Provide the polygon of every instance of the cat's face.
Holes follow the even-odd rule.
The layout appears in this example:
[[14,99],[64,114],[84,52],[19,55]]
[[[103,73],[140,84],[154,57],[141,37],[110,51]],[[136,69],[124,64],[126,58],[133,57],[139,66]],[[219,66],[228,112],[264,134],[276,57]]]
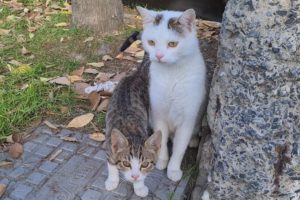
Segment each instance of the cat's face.
[[172,64],[195,52],[191,46],[195,44],[196,35],[195,24],[195,12],[192,8],[183,12],[170,11],[166,11],[158,12],[146,9],[141,7],[137,7],[137,8],[143,19],[143,26],[144,28],[142,36],[142,43],[144,48],[149,54],[150,59],[152,62],[156,62],[164,64]]
[[145,144],[129,144],[125,136],[117,129],[113,129],[111,137],[111,144],[112,154],[110,159],[113,159],[116,164],[118,168],[123,174],[126,180],[133,182],[144,180],[147,175],[154,167],[157,157],[158,152],[160,148],[161,140],[161,132],[156,132],[143,143]]

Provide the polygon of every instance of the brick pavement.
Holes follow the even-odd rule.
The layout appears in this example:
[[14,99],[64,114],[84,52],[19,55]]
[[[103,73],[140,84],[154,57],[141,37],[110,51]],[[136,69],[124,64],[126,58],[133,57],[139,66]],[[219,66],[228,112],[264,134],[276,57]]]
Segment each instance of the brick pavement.
[[[88,135],[65,129],[61,130],[58,134],[54,135],[49,128],[45,126],[40,126],[34,133],[34,138],[28,141],[24,145],[24,152],[21,158],[14,161],[14,168],[0,168],[0,183],[7,185],[7,189],[2,199],[7,200],[81,200],[113,200],[128,199],[137,200],[141,199],[154,200],[163,200],[172,199],[177,200],[184,199],[184,190],[187,184],[187,180],[182,180],[178,183],[173,182],[167,178],[166,171],[160,171],[155,169],[146,179],[146,184],[149,188],[149,195],[145,198],[140,198],[134,194],[132,184],[122,179],[117,189],[113,191],[105,191],[104,182],[107,176],[105,153],[100,144],[88,138]],[[68,142],[60,139],[65,136],[77,137],[78,143]],[[48,159],[59,150],[60,154],[51,161]]]

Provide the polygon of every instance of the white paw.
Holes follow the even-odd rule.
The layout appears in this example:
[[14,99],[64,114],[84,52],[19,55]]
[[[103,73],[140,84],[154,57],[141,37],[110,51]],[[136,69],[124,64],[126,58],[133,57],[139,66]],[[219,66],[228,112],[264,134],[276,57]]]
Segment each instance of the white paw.
[[182,173],[183,174],[181,170],[169,170],[168,168],[167,173],[168,178],[175,182],[179,181],[182,177]]
[[166,168],[168,164],[168,160],[166,160],[158,159],[157,163],[156,164],[156,168],[160,170],[162,170]]
[[110,191],[116,189],[118,187],[119,181],[114,181],[107,179],[105,182],[105,186],[106,190]]
[[199,146],[200,138],[197,136],[193,136],[190,141],[189,143],[189,147],[192,148],[197,148]]
[[146,197],[147,196],[149,191],[148,187],[144,186],[143,187],[135,188],[134,187],[134,191],[136,195],[142,197]]

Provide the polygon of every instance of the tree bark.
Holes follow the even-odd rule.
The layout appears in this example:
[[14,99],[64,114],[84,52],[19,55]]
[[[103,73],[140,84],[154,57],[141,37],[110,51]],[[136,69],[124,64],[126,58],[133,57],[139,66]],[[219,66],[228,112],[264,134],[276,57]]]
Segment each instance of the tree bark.
[[82,28],[86,28],[93,31],[97,33],[111,33],[117,31],[121,29],[123,24],[123,6],[121,0],[72,0],[72,23],[73,27]]

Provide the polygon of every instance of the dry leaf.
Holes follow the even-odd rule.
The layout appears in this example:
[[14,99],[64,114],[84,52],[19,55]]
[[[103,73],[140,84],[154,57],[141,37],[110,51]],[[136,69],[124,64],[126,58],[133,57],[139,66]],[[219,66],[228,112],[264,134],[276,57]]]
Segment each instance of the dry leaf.
[[95,133],[89,134],[89,138],[93,140],[101,142],[105,140],[105,135],[103,133],[97,132],[93,132]]
[[135,55],[136,58],[143,59],[145,52],[143,51],[139,51],[141,52],[137,52]]
[[115,58],[119,59],[123,59],[124,55],[124,53],[122,52],[118,54]]
[[6,190],[6,185],[2,183],[0,185],[0,199],[2,197]]
[[53,26],[57,27],[65,27],[69,25],[65,22],[60,22],[62,23],[58,23]]
[[55,159],[62,151],[62,149],[60,149],[58,150],[49,157],[49,161],[51,161]]
[[4,160],[0,162],[0,167],[10,168],[13,167],[13,162],[12,161]]
[[70,73],[70,75],[82,76],[82,75],[84,71],[84,66],[83,66],[79,68],[78,69],[73,71],[73,72]]
[[91,122],[94,116],[94,114],[92,113],[87,113],[89,114],[85,114],[74,118],[67,126],[67,128],[80,128],[86,125]]
[[68,80],[69,79],[71,83],[79,81],[82,81],[82,77],[75,75],[71,75],[73,76],[68,76]]
[[133,47],[135,46],[131,46],[124,51],[124,52],[132,54],[136,54],[135,53],[142,50],[141,48]]
[[112,78],[112,81],[119,81],[125,77],[126,77],[127,73],[126,72],[122,72],[116,75]]
[[115,74],[116,73],[106,73],[100,72],[95,78],[95,79],[97,82],[101,82],[102,83],[107,81],[111,79]]
[[0,28],[0,35],[8,35],[9,34],[11,30],[3,29]]
[[70,142],[80,142],[74,137],[64,136],[66,137],[61,138],[62,140]]
[[6,142],[10,143],[14,143],[13,138],[12,140],[12,135],[10,135],[6,137]]
[[91,68],[87,68],[89,69],[85,69],[84,72],[84,73],[97,74],[99,73],[99,71],[95,69]]
[[84,42],[84,43],[89,42],[94,40],[94,37],[89,37],[85,39]]
[[54,79],[53,77],[50,78],[40,77],[40,80],[43,82],[47,82]]
[[60,77],[49,81],[50,83],[54,83],[62,85],[70,85],[71,84],[68,78],[66,77]]
[[106,111],[107,111],[107,109],[110,101],[107,97],[107,99],[103,99],[97,109],[97,112]]
[[92,66],[95,67],[100,68],[104,66],[104,63],[102,62],[95,63],[97,62],[93,62],[91,63],[87,63],[88,66]]
[[91,104],[92,110],[92,111],[96,110],[101,100],[101,98],[100,94],[96,92],[91,92],[93,93],[88,94],[88,98]]
[[58,127],[57,126],[52,124],[52,123],[47,120],[46,119],[43,123],[47,125],[49,128],[54,129],[58,129]]
[[90,85],[86,83],[80,82],[75,82],[74,85],[74,90],[76,94],[84,96],[88,96],[87,95],[85,92],[85,88],[89,87]]
[[108,55],[104,55],[102,58],[103,61],[111,61],[113,58],[112,57]]
[[125,60],[134,61],[135,63],[136,59],[130,56],[125,56],[121,59]]
[[23,153],[23,147],[20,143],[17,143],[13,144],[13,145],[9,147],[9,155],[13,158],[19,158]]
[[23,46],[21,50],[22,55],[27,55],[31,53]]
[[31,33],[36,31],[37,29],[37,27],[30,27],[26,30]]
[[63,114],[65,114],[69,112],[69,108],[65,106],[60,106],[60,112]]
[[19,66],[23,64],[22,63],[18,61],[14,60],[10,60],[9,63],[13,65]]

